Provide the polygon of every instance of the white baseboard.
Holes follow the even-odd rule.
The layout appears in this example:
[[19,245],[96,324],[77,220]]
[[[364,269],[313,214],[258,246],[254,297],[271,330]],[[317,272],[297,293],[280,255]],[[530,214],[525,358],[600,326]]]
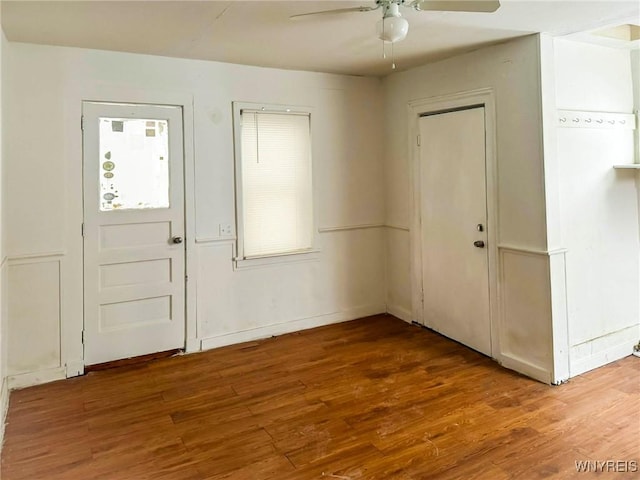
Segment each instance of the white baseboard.
[[386,313],[386,305],[373,305],[354,308],[343,311],[295,320],[283,323],[269,325],[252,329],[209,337],[201,339],[201,349],[206,350],[234,344],[257,340],[279,335],[352,320],[367,316]]
[[15,375],[11,375],[7,377],[7,386],[9,390],[24,388],[58,380],[65,379],[66,377],[66,367],[58,367],[55,368]]
[[201,342],[199,339],[195,338],[188,338],[186,342],[185,349],[185,353],[192,353],[200,351],[201,346]]
[[502,353],[499,360],[500,364],[504,367],[510,369],[527,376],[544,383],[548,384],[552,384],[552,373],[544,368],[529,362],[516,356]]
[[629,340],[627,341],[610,347],[601,351],[593,353],[589,356],[574,360],[570,358],[570,377],[574,377],[582,374],[594,369],[616,361],[634,353],[633,347],[637,344],[637,340]]
[[73,360],[75,361],[70,361],[66,363],[65,374],[66,378],[68,378],[83,375],[84,373],[84,364],[83,360]]
[[412,313],[410,310],[400,306],[387,304],[386,309],[387,313],[396,317],[408,323],[412,323],[413,317]]
[[8,387],[8,383],[6,378],[3,378],[1,383],[0,392],[0,452],[3,445],[6,418],[8,410],[9,404],[9,397],[10,393]]

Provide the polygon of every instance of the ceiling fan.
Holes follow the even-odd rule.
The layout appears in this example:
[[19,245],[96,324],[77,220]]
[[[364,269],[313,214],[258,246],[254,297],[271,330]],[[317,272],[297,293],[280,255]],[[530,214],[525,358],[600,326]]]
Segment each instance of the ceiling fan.
[[[472,12],[493,13],[501,6],[499,0],[375,0],[375,6],[361,6],[306,13],[290,16],[291,20],[310,16],[360,12],[368,12],[382,9],[382,19],[377,22],[376,29],[378,37],[383,41],[383,57],[385,57],[384,43],[390,43],[393,57],[393,44],[406,38],[409,27],[407,20],[401,16],[400,7],[410,8],[419,11],[441,11]],[[395,69],[395,64],[392,59],[392,68]]]

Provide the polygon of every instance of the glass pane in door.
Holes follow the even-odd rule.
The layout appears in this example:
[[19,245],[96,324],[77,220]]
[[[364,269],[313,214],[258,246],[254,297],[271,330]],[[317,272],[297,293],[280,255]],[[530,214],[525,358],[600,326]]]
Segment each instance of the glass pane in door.
[[169,208],[169,165],[168,124],[167,120],[106,118],[101,117],[99,126],[100,196],[99,201],[100,211],[165,208]]

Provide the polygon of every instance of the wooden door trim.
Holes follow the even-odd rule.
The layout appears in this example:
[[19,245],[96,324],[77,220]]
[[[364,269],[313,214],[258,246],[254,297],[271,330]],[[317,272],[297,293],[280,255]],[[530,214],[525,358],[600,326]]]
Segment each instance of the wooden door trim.
[[424,326],[423,307],[422,257],[421,230],[421,195],[420,152],[418,144],[419,120],[421,116],[464,108],[484,106],[485,111],[486,187],[487,196],[488,236],[487,251],[488,255],[490,319],[491,331],[491,356],[501,362],[500,334],[500,322],[501,314],[498,276],[499,268],[498,244],[499,240],[498,215],[498,168],[496,152],[496,120],[495,93],[491,87],[451,94],[420,99],[408,102],[408,150],[410,157],[410,222],[411,227],[410,241],[412,305],[413,319]]

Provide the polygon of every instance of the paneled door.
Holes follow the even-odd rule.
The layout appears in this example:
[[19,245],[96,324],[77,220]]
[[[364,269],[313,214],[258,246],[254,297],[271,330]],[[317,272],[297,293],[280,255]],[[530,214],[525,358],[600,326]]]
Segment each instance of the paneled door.
[[182,108],[178,107],[83,102],[84,265],[84,346],[85,364],[89,365],[185,347],[185,274],[183,148]]
[[424,306],[423,316],[425,325],[486,355],[491,355],[491,339],[488,255],[486,246],[487,232],[486,156],[485,149],[485,108],[479,107],[424,116],[419,119],[421,145],[420,149],[421,195],[421,239]]

